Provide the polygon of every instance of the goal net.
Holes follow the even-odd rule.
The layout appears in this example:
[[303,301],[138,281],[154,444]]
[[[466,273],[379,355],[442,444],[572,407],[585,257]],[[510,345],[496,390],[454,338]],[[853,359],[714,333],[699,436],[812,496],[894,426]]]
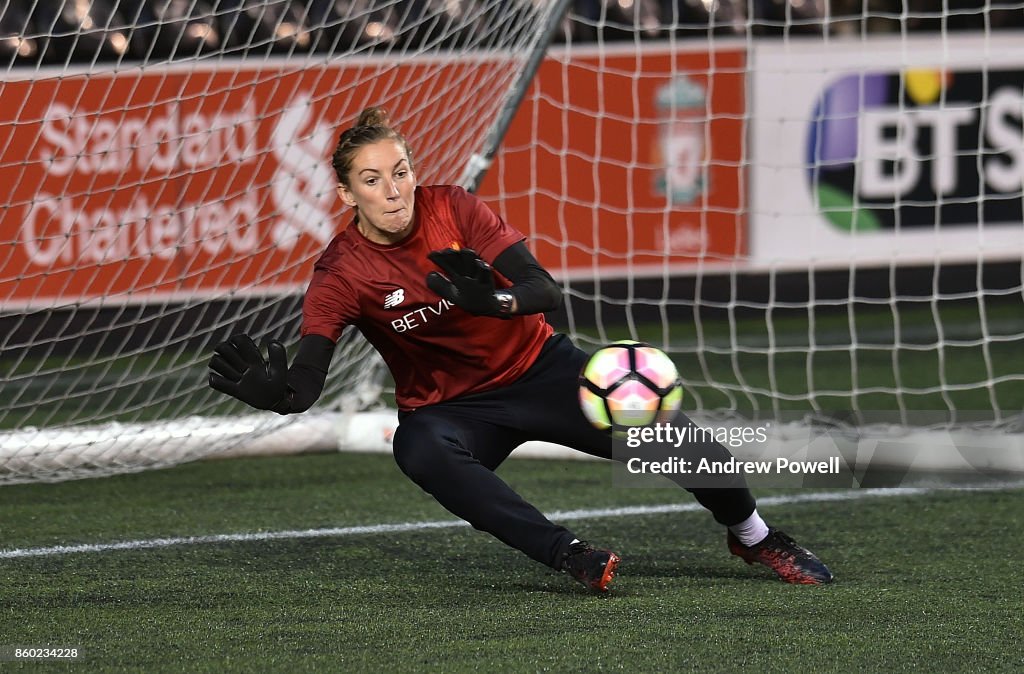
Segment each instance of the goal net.
[[[0,481],[53,480],[169,465],[269,440],[277,451],[295,451],[336,443],[334,416],[313,413],[299,420],[252,412],[207,388],[206,364],[215,345],[237,331],[295,344],[301,298],[315,259],[347,215],[339,207],[330,157],[339,134],[368,105],[385,105],[414,148],[419,178],[426,183],[454,183],[487,158],[482,155],[565,9],[565,2],[489,0],[399,2],[391,0],[267,1],[70,0],[3,4],[0,10],[0,66],[3,70],[0,143]],[[319,410],[356,409],[375,399],[382,369],[358,334],[344,335]]]
[[823,436],[880,465],[906,470],[1024,470],[1021,428],[1024,328],[1021,284],[1024,66],[1024,8],[1020,3],[780,2],[599,2],[572,24],[580,40],[550,51],[482,189],[507,219],[527,227],[542,262],[564,283],[568,310],[554,319],[587,349],[621,338],[643,339],[668,351],[680,366],[687,392],[685,407],[704,423],[772,426],[773,442],[739,451],[799,452]]
[[[530,0],[318,0],[283,2],[240,0],[95,0],[91,3],[32,3],[32,12],[6,7],[0,21],[4,76],[0,157],[4,209],[0,213],[0,479],[7,482],[109,474],[260,447],[289,451],[342,444],[387,446],[389,422],[350,413],[388,399],[383,370],[358,334],[345,334],[324,396],[313,412],[293,417],[257,414],[206,388],[206,363],[215,344],[238,330],[295,344],[300,299],[315,257],[344,219],[327,159],[337,134],[366,105],[385,104],[413,146],[423,183],[463,182],[527,235],[533,251],[564,287],[566,307],[549,318],[586,350],[622,338],[642,339],[672,354],[686,383],[686,409],[703,423],[773,424],[780,443],[804,444],[821,432],[874,441],[878,456],[903,467],[1024,469],[1020,429],[1024,372],[1021,280],[1024,63],[1024,6],[996,1],[962,3],[596,0],[562,3]],[[553,27],[554,43],[533,71]]]

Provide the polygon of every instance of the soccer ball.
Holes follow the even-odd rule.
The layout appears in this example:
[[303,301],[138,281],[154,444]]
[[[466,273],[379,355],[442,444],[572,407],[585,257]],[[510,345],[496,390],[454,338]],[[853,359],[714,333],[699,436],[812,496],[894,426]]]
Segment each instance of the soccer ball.
[[581,373],[579,383],[579,398],[582,411],[591,424],[602,430],[635,427],[670,421],[680,409],[683,393],[680,377],[674,364],[665,353],[649,345],[633,341],[619,341],[598,350],[592,355]]

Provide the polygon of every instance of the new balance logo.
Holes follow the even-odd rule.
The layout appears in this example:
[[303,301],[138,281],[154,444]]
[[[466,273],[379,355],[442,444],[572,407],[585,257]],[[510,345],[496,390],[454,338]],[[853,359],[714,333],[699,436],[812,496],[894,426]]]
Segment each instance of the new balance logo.
[[386,295],[384,299],[384,309],[396,307],[405,300],[404,289],[400,288]]

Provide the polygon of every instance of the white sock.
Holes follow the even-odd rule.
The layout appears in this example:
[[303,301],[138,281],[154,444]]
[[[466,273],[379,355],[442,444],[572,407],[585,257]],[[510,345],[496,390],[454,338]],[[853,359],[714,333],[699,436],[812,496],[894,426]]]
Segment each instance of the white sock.
[[769,529],[767,525],[755,509],[751,515],[745,520],[739,524],[728,527],[731,532],[735,535],[743,545],[749,547],[761,542],[769,534]]

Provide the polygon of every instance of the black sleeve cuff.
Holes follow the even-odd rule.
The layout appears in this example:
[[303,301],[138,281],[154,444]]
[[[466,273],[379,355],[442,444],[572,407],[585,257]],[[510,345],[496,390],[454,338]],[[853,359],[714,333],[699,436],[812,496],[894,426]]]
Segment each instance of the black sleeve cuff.
[[507,290],[515,296],[517,305],[516,314],[525,315],[555,310],[561,306],[562,298],[561,289],[548,272],[542,267],[523,242],[517,242],[504,250],[495,259],[494,266],[500,273],[511,281],[514,285]]
[[308,410],[319,398],[323,390],[336,344],[328,338],[320,335],[308,335],[300,339],[296,357],[287,374],[288,391],[284,399],[272,409],[279,414],[299,413]]

